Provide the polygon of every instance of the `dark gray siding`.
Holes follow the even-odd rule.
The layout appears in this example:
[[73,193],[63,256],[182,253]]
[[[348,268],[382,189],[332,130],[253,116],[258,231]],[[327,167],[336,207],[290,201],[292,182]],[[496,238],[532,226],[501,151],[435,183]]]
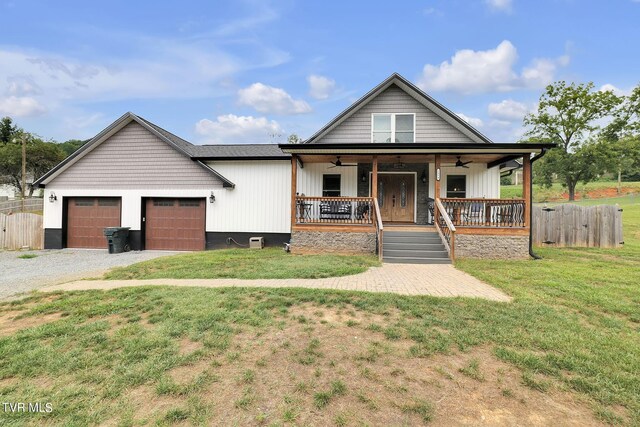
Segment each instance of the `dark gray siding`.
[[147,189],[172,188],[204,189],[220,188],[222,183],[210,173],[163,141],[136,122],[131,122],[119,131],[90,152],[49,183],[48,187],[59,189],[68,188],[99,189]]
[[319,140],[318,143],[366,143],[371,142],[371,113],[416,113],[416,142],[421,143],[437,142],[448,143],[468,143],[475,142],[401,89],[395,85],[391,86]]

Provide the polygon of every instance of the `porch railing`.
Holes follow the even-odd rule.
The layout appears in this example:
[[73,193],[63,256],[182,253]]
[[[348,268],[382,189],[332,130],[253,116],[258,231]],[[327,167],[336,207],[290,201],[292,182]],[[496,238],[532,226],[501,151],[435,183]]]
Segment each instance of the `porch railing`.
[[367,225],[373,225],[374,206],[372,197],[326,197],[296,196],[295,202],[296,208],[295,216],[296,224],[320,224],[324,223],[328,224]]
[[455,226],[501,227],[525,227],[525,200],[521,199],[495,199],[473,198],[458,199],[456,198],[442,198],[441,201],[443,206],[442,210],[446,212]]
[[435,216],[434,224],[449,255],[449,258],[453,261],[455,258],[455,237],[456,229],[448,213],[440,199],[436,199],[434,204]]
[[384,228],[379,208],[378,199],[374,197],[373,202],[376,229],[377,247],[378,257],[381,262],[383,258],[383,240]]

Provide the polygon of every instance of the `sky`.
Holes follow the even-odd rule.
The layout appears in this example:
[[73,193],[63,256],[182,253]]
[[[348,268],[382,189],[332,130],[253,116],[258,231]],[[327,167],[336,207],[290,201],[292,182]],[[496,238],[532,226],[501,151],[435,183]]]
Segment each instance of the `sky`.
[[640,82],[640,0],[529,0],[323,1],[281,0],[272,2],[253,0],[215,1],[68,1],[0,0],[0,116],[11,116],[19,126],[46,139],[61,140],[90,138],[129,110],[196,144],[284,142],[292,132],[305,139],[395,71],[404,76],[496,142],[515,142],[523,135],[522,117],[535,109],[545,85],[558,80],[595,83],[595,88],[625,94]]

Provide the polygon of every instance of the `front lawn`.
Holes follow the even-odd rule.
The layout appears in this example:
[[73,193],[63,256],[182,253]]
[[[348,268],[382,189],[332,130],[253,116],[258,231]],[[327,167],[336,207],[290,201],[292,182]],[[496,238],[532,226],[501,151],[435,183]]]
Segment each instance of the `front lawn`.
[[513,295],[513,303],[498,303],[476,299],[421,297],[303,289],[219,289],[152,287],[33,295],[25,300],[0,303],[0,396],[6,402],[52,402],[52,414],[5,413],[5,424],[137,425],[141,424],[302,425],[403,425],[434,424],[539,425],[640,425],[640,200],[630,197],[619,201],[624,208],[625,248],[617,250],[540,248],[544,261],[459,261],[457,266]]
[[369,267],[380,265],[376,256],[315,255],[293,255],[276,248],[268,248],[261,250],[233,249],[207,251],[164,257],[142,262],[126,267],[115,268],[105,275],[105,279],[144,279],[165,278],[188,279],[229,278],[250,279],[322,278],[350,275],[366,271]]

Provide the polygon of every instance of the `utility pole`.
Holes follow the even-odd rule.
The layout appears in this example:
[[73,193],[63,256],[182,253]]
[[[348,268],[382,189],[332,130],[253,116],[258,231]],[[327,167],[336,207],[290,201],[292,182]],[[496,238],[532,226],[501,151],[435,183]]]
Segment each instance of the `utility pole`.
[[24,132],[22,135],[22,174],[21,187],[21,212],[25,212],[25,198],[26,176],[26,135]]

